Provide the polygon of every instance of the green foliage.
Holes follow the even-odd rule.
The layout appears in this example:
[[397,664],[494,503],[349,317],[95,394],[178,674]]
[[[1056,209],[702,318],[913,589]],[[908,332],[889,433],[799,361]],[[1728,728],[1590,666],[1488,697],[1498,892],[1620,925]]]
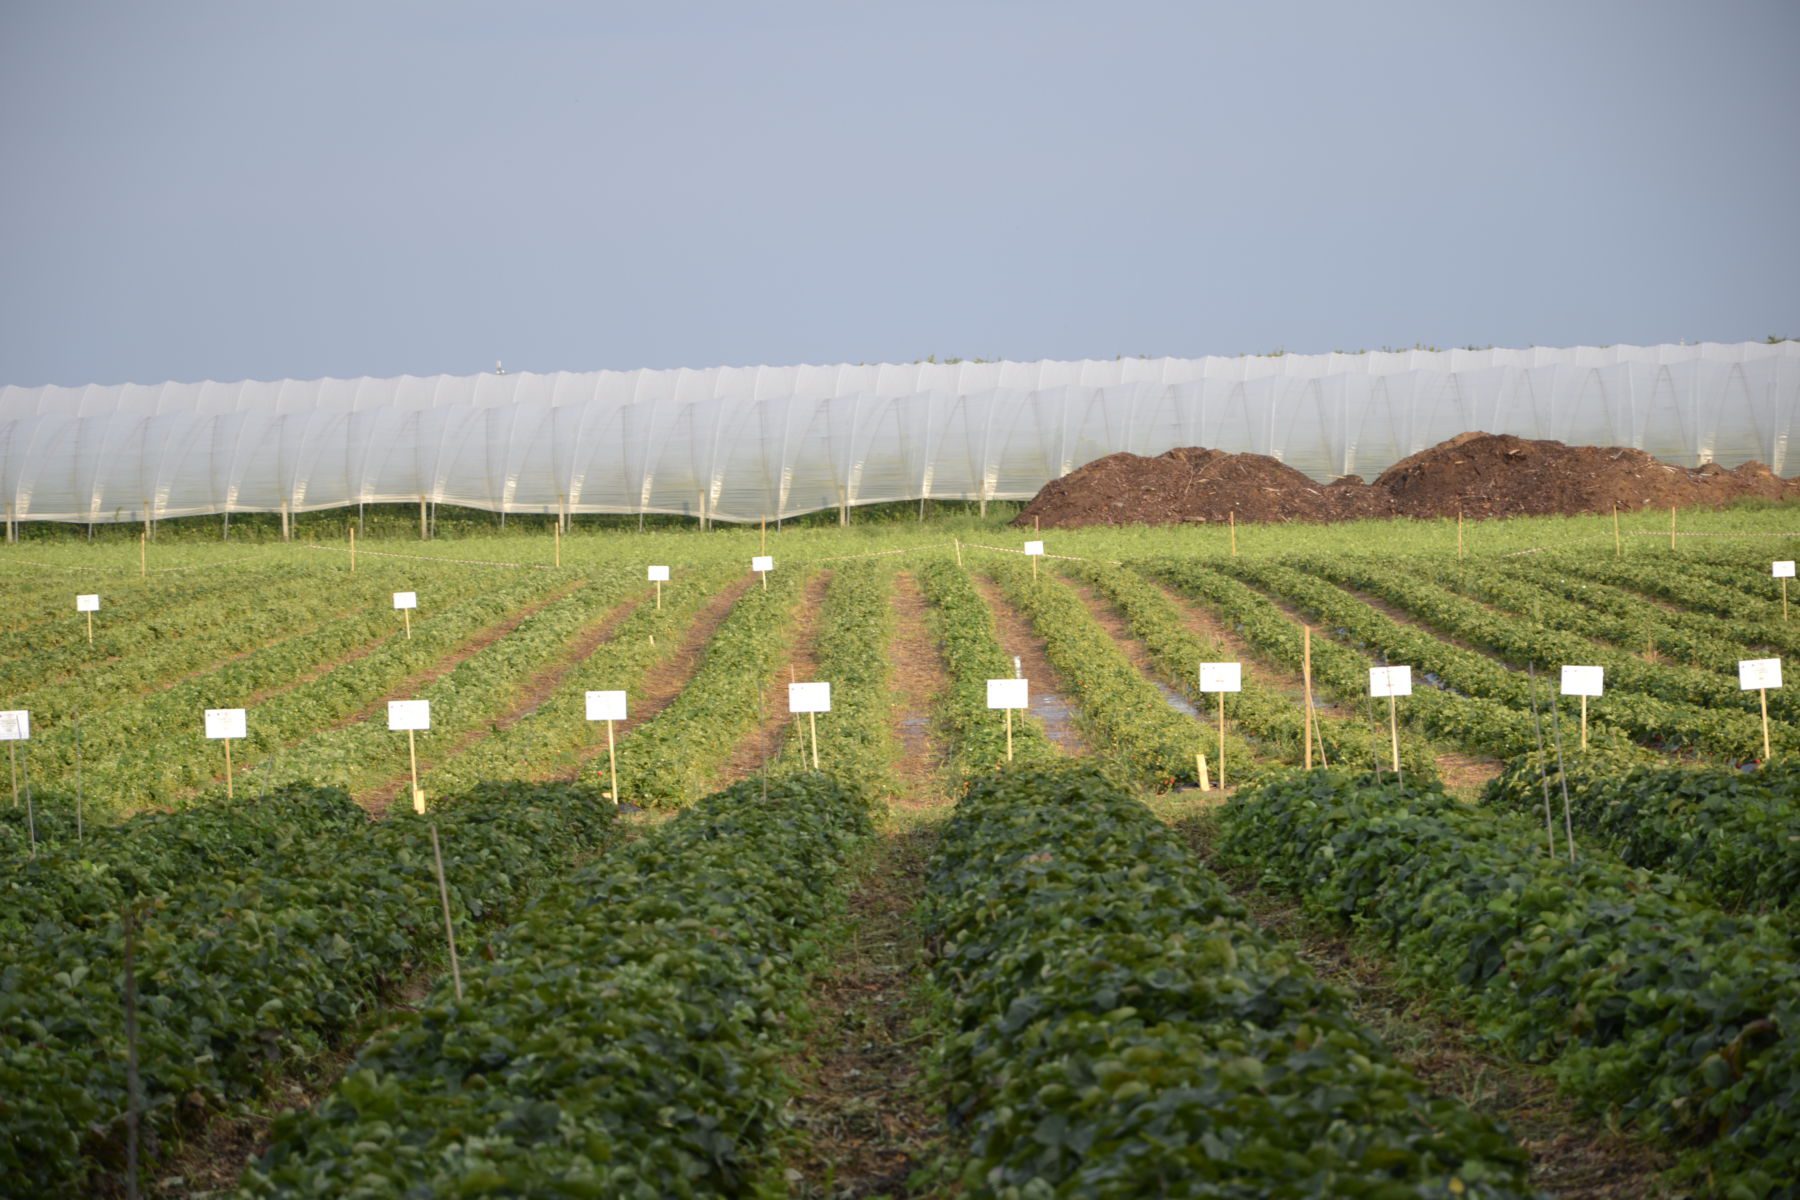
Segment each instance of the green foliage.
[[[940,716],[954,748],[950,765],[953,774],[964,779],[991,771],[1006,762],[1006,735],[1001,715],[986,708],[986,680],[1013,677],[1013,664],[996,639],[993,615],[964,570],[949,558],[930,558],[915,568],[921,589],[932,604],[932,626],[943,655],[950,681]],[[1061,755],[1037,720],[1021,712],[1013,714],[1013,761],[1021,763],[1053,761]]]
[[[1045,644],[1046,656],[1080,701],[1080,718],[1090,749],[1118,765],[1128,776],[1161,790],[1177,782],[1198,783],[1195,753],[1205,745],[1206,729],[1196,720],[1175,711],[1154,684],[1142,676],[1080,601],[1053,573],[1044,572],[1034,580],[1032,571],[1017,559],[991,561],[986,567],[1013,606],[1026,615]],[[1247,755],[1238,762],[1235,778],[1249,778],[1255,771],[1254,763]]]
[[1348,1015],[1346,1001],[1247,921],[1240,907],[1143,806],[1092,770],[1013,770],[976,782],[948,824],[930,866],[925,918],[941,949],[933,971],[950,997],[953,1032],[939,1056],[953,1122],[970,1140],[964,1185],[970,1195],[1008,1197],[1275,1196],[1279,1197],[1527,1196],[1526,1156],[1487,1120],[1454,1102],[1435,1098]]
[[1785,909],[1800,891],[1800,770],[1772,763],[1753,773],[1721,767],[1659,766],[1598,756],[1569,756],[1560,775],[1553,758],[1533,754],[1515,761],[1484,791],[1483,802],[1492,807],[1541,815],[1546,780],[1559,832],[1563,827],[1563,784],[1567,786],[1570,822],[1581,835],[1597,839],[1629,865],[1679,873],[1732,910]]
[[[218,1109],[237,1110],[264,1097],[273,1074],[330,1046],[401,979],[443,946],[443,927],[428,822],[406,810],[382,822],[346,825],[343,795],[299,793],[269,801],[275,813],[255,812],[233,851],[215,823],[186,822],[183,837],[148,837],[113,863],[66,853],[41,854],[8,882],[43,907],[8,927],[0,1021],[0,1176],[31,1194],[77,1194],[120,1168],[125,1134],[125,1051],[121,989],[123,931],[117,900],[138,908],[137,970],[148,1159],[154,1163],[173,1136]],[[606,837],[614,810],[591,792],[566,786],[480,788],[435,810],[454,917],[462,928],[497,920],[539,877]],[[155,866],[156,844],[182,869]]]
[[814,935],[838,897],[841,866],[871,825],[861,800],[820,774],[768,781],[750,780],[699,802],[666,826],[583,868],[554,887],[494,941],[492,960],[470,966],[461,1003],[441,984],[418,1010],[369,1043],[338,1087],[313,1111],[280,1119],[270,1148],[243,1181],[246,1196],[477,1195],[644,1197],[748,1194],[768,1167],[785,1095],[782,1065]]
[[1552,1060],[1561,1085],[1590,1104],[1693,1149],[1686,1169],[1716,1193],[1735,1197],[1787,1194],[1800,1170],[1800,1051],[1800,964],[1785,933],[1761,919],[1729,916],[1702,902],[1671,875],[1651,875],[1590,852],[1574,864],[1547,856],[1539,824],[1465,808],[1435,788],[1372,783],[1337,772],[1316,772],[1275,779],[1235,799],[1222,810],[1224,859],[1258,872],[1265,885],[1303,896],[1311,907],[1379,934],[1424,987],[1469,999],[1482,1026],[1523,1058]]

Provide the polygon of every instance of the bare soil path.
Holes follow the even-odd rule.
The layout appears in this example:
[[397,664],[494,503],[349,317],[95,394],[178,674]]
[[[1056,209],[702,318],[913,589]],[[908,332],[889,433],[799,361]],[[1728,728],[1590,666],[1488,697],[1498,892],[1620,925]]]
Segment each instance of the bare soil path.
[[818,616],[831,576],[830,571],[821,571],[807,581],[803,597],[795,614],[796,632],[786,671],[782,672],[764,697],[764,716],[757,730],[739,741],[722,773],[715,781],[715,790],[756,774],[778,755],[787,731],[792,728],[804,737],[805,723],[788,712],[786,685],[790,682],[807,682],[817,679],[816,645]]
[[941,770],[947,756],[934,715],[941,697],[948,693],[949,681],[941,649],[932,633],[928,617],[930,605],[912,575],[902,572],[896,576],[891,600],[895,619],[893,636],[890,646],[891,726],[902,751],[896,766],[902,793],[893,799],[901,808],[932,807],[942,802]]

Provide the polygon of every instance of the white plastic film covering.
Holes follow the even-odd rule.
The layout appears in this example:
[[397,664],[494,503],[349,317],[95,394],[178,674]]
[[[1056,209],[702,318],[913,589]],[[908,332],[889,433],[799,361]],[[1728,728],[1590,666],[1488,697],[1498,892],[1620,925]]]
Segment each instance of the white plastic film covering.
[[1642,449],[1676,464],[1763,462],[1782,475],[1800,399],[1800,343],[1696,345],[1223,358],[761,367],[451,377],[64,387],[0,387],[0,491],[13,519],[104,522],[238,511],[315,510],[367,502],[428,500],[506,512],[675,513],[739,522],[891,500],[1028,498],[1049,480],[1116,450],[1152,455],[1183,445],[1269,454],[1322,481],[1348,473],[1371,477],[1406,455],[1468,430]]

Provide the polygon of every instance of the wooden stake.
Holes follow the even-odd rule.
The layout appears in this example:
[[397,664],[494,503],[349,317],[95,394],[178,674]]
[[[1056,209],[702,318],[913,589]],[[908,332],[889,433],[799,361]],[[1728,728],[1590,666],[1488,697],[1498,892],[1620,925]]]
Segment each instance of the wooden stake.
[[1783,576],[1781,583],[1783,618],[1784,622],[1788,622],[1788,607],[1787,580]]
[[759,520],[760,553],[766,555],[767,551],[766,530],[766,515]]
[[1670,505],[1670,548],[1672,552],[1676,550],[1676,506]]
[[422,494],[419,499],[419,513],[420,535],[421,541],[428,540],[426,500]]
[[140,532],[140,578],[147,578],[147,533]]
[[661,606],[661,579],[655,581],[656,601],[656,609],[660,612]]
[[430,828],[436,872],[440,888],[440,896],[444,920],[455,995],[459,1003],[463,997],[458,955],[454,935],[454,930],[448,898],[447,885],[436,824],[432,822]]
[[234,799],[233,784],[233,771],[231,757],[230,738],[223,739],[226,768],[228,795],[228,800]]
[[614,736],[614,722],[611,718],[607,720],[609,771],[611,787],[611,797],[616,807],[621,802],[617,782],[615,741]]
[[554,528],[554,565],[560,569],[560,537],[561,533],[560,520],[559,515],[559,522]]
[[350,574],[354,574],[356,567],[356,530],[354,524],[349,527]]
[[8,745],[9,763],[11,775],[12,795],[12,806],[16,809],[19,805],[19,788],[15,744],[9,740]]
[[1587,725],[1587,697],[1584,693],[1580,698],[1580,748],[1584,753],[1588,748]]
[[1037,577],[1037,556],[1031,556],[1032,572],[1032,579],[1035,584]]
[[1304,767],[1309,771],[1312,767],[1313,729],[1313,709],[1311,692],[1310,639],[1310,626],[1303,626],[1303,709]]
[[425,810],[423,794],[418,785],[418,778],[416,754],[416,742],[414,730],[408,730],[410,775],[411,779],[413,805],[416,813],[423,814]]
[[1766,688],[1759,688],[1759,700],[1761,712],[1764,758],[1765,764],[1772,758],[1766,700]]
[[1225,722],[1225,694],[1221,690],[1218,694],[1218,761],[1219,787],[1222,791],[1226,788]]
[[410,610],[402,608],[403,618],[406,639],[410,640]]
[[1237,546],[1235,536],[1235,510],[1229,510],[1228,515],[1230,535],[1230,553],[1231,557],[1237,557]]
[[1615,541],[1615,558],[1622,558],[1622,542],[1619,525],[1619,515],[1618,506],[1616,501],[1613,505],[1613,529]]
[[1397,715],[1396,698],[1390,694],[1390,727],[1392,754],[1392,766],[1398,777],[1400,770],[1400,760],[1397,730]]
[[1196,751],[1197,782],[1199,789],[1204,792],[1209,792],[1211,788],[1204,752]]
[[1459,562],[1463,559],[1464,555],[1463,520],[1463,511],[1459,508],[1457,519],[1457,555]]
[[812,767],[815,772],[819,769],[818,746],[816,724],[816,713],[808,712],[811,737]]
[[[1005,719],[1007,754],[1007,760],[1010,764],[1013,760],[1013,745],[1011,708],[1004,709]],[[16,782],[15,785],[15,807],[17,802],[16,797]]]
[[960,569],[963,565],[959,538],[953,538],[957,564]]
[[[89,645],[93,646],[93,615],[91,610],[86,613],[87,623],[87,640]],[[1784,588],[1784,620],[1785,618],[1785,586]]]

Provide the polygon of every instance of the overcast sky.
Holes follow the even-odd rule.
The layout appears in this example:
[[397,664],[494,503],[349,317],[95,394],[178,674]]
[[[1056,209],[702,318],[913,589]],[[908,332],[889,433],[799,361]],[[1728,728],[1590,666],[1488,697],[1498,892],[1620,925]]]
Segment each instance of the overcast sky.
[[1004,4],[112,4],[0,1],[0,383],[24,384],[450,373],[715,365],[962,357],[1067,358],[1468,345],[1556,345],[1800,337],[1800,3]]

